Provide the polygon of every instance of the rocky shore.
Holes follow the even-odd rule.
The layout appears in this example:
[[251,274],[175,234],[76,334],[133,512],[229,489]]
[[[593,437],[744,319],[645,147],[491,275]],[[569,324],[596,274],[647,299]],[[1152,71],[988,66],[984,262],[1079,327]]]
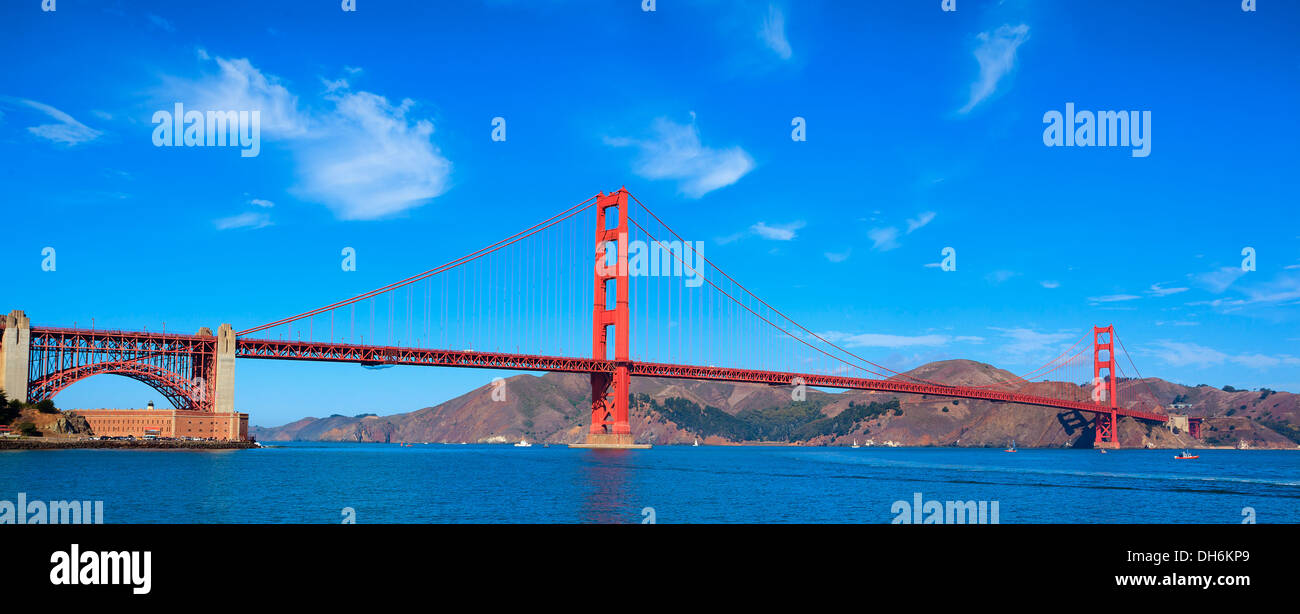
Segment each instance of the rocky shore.
[[246,449],[257,448],[259,444],[249,441],[194,441],[172,440],[107,440],[39,438],[0,438],[0,450],[80,449],[190,449],[205,450]]

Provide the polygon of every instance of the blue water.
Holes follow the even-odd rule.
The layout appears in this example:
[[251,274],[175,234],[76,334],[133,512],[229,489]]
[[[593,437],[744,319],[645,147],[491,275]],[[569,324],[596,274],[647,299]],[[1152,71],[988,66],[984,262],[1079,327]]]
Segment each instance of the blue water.
[[489,445],[431,445],[291,443],[264,449],[228,451],[150,451],[84,450],[0,452],[0,500],[15,501],[20,491],[30,500],[103,500],[106,523],[337,523],[351,507],[357,523],[639,523],[651,513],[658,523],[889,523],[895,501],[911,502],[918,491],[925,500],[997,501],[1001,523],[1240,523],[1244,508],[1253,508],[1258,523],[1300,523],[1300,453],[1288,451],[1200,451],[1200,460],[1173,460],[1174,451],[1022,450],[1014,454],[985,449],[660,446],[651,450],[607,451]]

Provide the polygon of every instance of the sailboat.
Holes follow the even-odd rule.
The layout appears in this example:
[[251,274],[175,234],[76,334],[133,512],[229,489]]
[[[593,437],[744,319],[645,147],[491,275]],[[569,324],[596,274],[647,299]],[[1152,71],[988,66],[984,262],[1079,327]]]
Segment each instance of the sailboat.
[[521,439],[518,443],[514,444],[514,447],[530,447],[533,445],[527,442],[525,438],[521,438]]
[[699,445],[699,440],[697,436],[694,440],[693,447],[698,447]]
[[1007,449],[1003,451],[1007,452],[1017,452],[1014,439],[1012,439],[1010,447]]

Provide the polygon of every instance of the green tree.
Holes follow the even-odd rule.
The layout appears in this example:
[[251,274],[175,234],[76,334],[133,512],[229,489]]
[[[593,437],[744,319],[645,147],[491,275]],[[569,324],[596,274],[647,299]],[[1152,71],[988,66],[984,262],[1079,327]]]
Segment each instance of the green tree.
[[52,400],[48,399],[44,399],[36,403],[35,407],[40,412],[49,414],[58,413],[59,411],[54,404]]

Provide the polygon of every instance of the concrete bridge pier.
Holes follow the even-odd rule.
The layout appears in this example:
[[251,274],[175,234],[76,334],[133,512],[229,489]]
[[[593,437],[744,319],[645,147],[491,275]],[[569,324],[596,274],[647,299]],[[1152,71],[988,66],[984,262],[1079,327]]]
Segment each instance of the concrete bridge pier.
[[4,317],[5,323],[3,335],[0,339],[0,386],[8,398],[28,402],[28,384],[30,356],[30,320],[22,310],[14,310]]
[[[231,325],[227,323],[219,326],[217,333],[216,348],[213,367],[214,387],[213,412],[221,414],[234,414],[236,336]],[[231,419],[228,436],[232,439],[242,439],[239,430],[239,419]]]

